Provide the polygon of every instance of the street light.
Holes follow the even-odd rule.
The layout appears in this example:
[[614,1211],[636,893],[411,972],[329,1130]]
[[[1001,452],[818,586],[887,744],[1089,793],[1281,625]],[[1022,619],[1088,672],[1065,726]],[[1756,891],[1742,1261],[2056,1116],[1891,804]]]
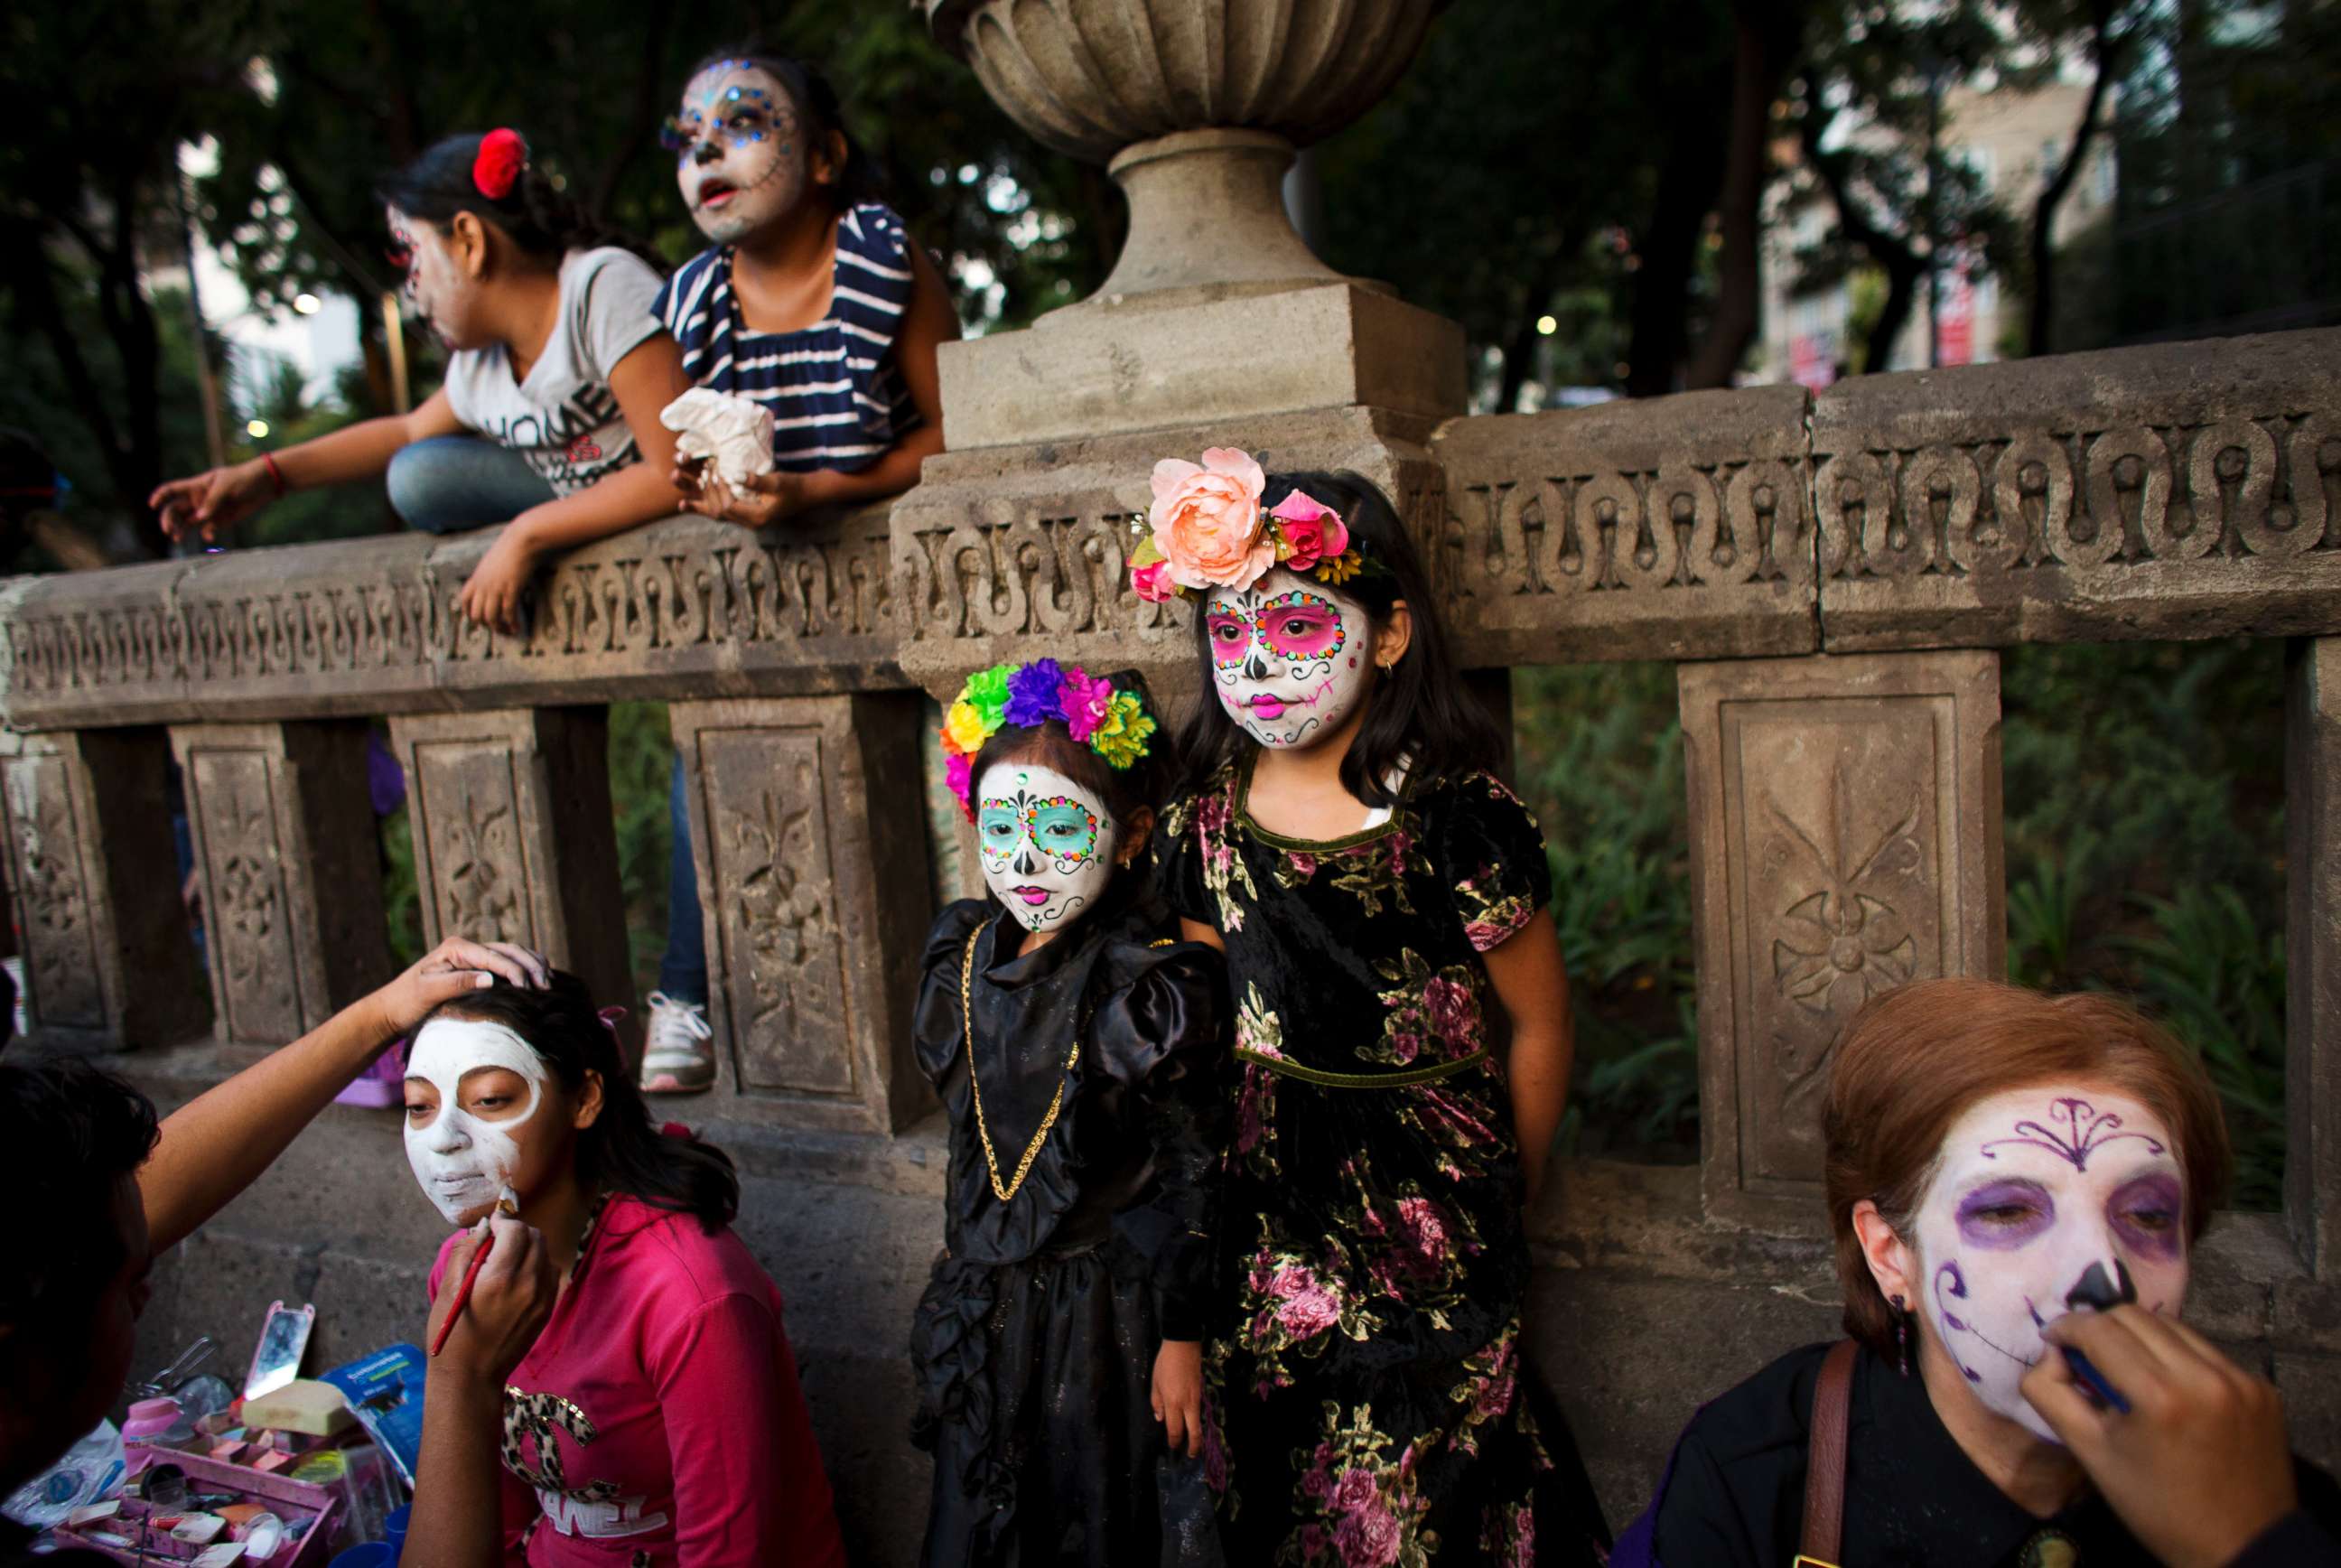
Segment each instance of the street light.
[[1557,333],[1558,324],[1555,316],[1549,314],[1539,316],[1536,324],[1536,330],[1540,335],[1550,336]]
[[322,302],[313,293],[304,292],[296,295],[293,302],[293,308],[298,315],[312,315],[321,311]]

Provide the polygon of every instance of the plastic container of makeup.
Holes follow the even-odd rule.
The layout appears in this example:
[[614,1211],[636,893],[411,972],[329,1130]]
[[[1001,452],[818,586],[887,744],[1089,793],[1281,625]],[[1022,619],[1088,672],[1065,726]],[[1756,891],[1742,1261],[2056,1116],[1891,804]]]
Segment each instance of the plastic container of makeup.
[[[268,1568],[322,1568],[331,1558],[335,1523],[344,1506],[339,1484],[316,1485],[192,1453],[166,1453],[161,1457],[184,1470],[190,1493],[232,1494],[236,1501],[204,1512],[224,1526],[248,1532],[243,1542],[222,1537],[202,1544],[176,1539],[157,1525],[161,1519],[180,1519],[195,1510],[155,1507],[138,1498],[124,1497],[115,1514],[81,1526],[65,1523],[55,1529],[59,1542],[88,1548],[130,1568],[191,1567],[208,1552],[216,1564],[233,1560],[240,1564],[265,1563]],[[264,1559],[250,1527],[264,1514],[277,1522],[279,1545]]]

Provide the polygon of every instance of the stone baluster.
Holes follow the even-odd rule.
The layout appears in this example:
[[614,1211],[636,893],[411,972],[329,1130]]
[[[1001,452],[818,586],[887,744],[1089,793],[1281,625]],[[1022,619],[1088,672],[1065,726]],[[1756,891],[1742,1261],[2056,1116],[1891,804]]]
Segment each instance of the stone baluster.
[[1910,980],[1954,974],[2002,978],[2006,961],[1997,654],[1958,651],[1685,664],[1679,673],[1687,770],[1699,1027],[1704,1194],[1709,1216],[1783,1231],[1811,1231],[1822,1222],[1820,1105],[1836,1035],[1864,1000]]
[[2304,1257],[2320,1277],[2333,1275],[2341,1258],[2341,638],[2303,639],[2292,646],[2286,710],[2287,963],[2286,1211]]
[[0,734],[0,801],[5,801],[6,877],[25,972],[24,1004],[30,1030],[45,1039],[89,1047],[152,1047],[177,1043],[202,1029],[209,1012],[179,890],[167,794],[168,741],[159,728]]
[[384,981],[393,974],[384,914],[379,841],[367,779],[364,720],[176,726],[170,734],[180,764],[203,901],[207,960],[216,1007],[214,1031],[222,1041],[266,1045],[287,1044]]
[[925,819],[917,738],[922,708],[914,694],[677,702],[670,714],[691,799],[691,853],[697,867],[711,973],[711,1005],[725,1114],[806,1126],[893,1132],[931,1104],[910,1054],[909,1024],[930,909]]
[[391,724],[393,748],[404,768],[425,943],[453,935],[521,944],[585,980],[598,1004],[632,1007],[634,1001],[607,768],[607,713],[599,706],[489,710],[394,717]]

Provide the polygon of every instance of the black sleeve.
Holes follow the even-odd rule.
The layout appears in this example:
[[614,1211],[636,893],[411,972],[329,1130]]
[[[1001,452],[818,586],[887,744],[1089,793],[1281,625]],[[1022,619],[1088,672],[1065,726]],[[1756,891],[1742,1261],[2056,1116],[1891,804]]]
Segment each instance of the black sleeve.
[[2341,1563],[2341,1543],[2305,1508],[2291,1511],[2255,1540],[2232,1560],[2229,1568],[2329,1568]]
[[1484,953],[1509,939],[1552,900],[1551,873],[1542,832],[1531,812],[1493,775],[1475,773],[1456,782],[1432,834],[1431,851],[1437,871],[1454,896],[1457,910],[1473,948]]
[[987,900],[964,899],[946,906],[932,926],[921,964],[921,984],[912,1019],[913,1048],[921,1070],[931,1084],[938,1084],[960,1048],[963,1031],[961,979],[965,944],[991,912]]
[[1654,1500],[1653,1560],[1667,1568],[1768,1568],[1768,1563],[1713,1448],[1703,1438],[1696,1418],[1679,1440],[1662,1493]]
[[1227,1095],[1222,1079],[1229,1055],[1225,970],[1217,954],[1197,944],[1171,948],[1097,1011],[1095,1034],[1107,1060],[1131,1064],[1137,1102],[1152,1157],[1151,1196],[1117,1219],[1117,1227],[1149,1261],[1161,1330],[1165,1340],[1203,1338],[1210,1308],[1220,1169],[1227,1144]]

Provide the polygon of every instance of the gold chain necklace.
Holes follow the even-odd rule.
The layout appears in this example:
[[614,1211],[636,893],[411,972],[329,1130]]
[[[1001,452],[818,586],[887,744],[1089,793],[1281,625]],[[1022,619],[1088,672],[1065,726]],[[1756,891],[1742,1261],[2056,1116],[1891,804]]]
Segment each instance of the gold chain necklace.
[[[998,916],[972,930],[964,945],[961,971],[963,1043],[979,1138],[994,1194],[1003,1203],[1011,1200],[1021,1185],[1061,1110],[1066,1083],[1062,1077],[1036,1134],[1023,1153],[1011,1179],[1003,1186],[994,1148],[987,1129],[974,1054],[971,1004],[971,976],[977,941],[987,925],[997,924]],[[1089,1014],[1084,1007],[1065,1066],[1068,1075],[1077,1064]]]

